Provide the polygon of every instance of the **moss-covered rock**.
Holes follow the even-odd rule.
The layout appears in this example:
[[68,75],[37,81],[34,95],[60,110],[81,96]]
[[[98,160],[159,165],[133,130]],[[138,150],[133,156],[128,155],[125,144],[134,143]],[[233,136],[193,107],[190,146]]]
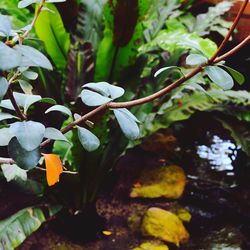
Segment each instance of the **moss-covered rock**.
[[181,242],[182,243],[186,242],[189,238],[189,234],[180,219],[174,214],[170,212],[160,208],[152,207],[153,208],[149,208],[145,214],[141,225],[141,229],[142,235],[147,236],[151,236],[159,239],[164,241],[173,243],[178,246]]
[[165,167],[165,166],[157,168],[149,169],[144,170],[140,178],[134,185],[130,193],[130,197],[135,198],[139,197],[142,198],[156,198],[163,197],[171,199],[178,199],[183,193],[185,187],[186,181],[186,177],[184,172],[182,168],[178,166],[172,165]]

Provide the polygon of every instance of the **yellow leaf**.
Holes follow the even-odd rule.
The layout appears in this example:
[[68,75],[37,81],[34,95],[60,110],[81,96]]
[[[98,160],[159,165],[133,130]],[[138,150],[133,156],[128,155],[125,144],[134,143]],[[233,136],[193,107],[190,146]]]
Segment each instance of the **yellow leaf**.
[[63,171],[63,166],[61,160],[57,155],[53,154],[44,154],[46,169],[46,174],[48,185],[51,186],[55,185],[59,180],[60,175]]
[[103,233],[103,234],[107,236],[113,235],[112,234],[112,232],[111,231],[107,231],[105,230],[101,232]]

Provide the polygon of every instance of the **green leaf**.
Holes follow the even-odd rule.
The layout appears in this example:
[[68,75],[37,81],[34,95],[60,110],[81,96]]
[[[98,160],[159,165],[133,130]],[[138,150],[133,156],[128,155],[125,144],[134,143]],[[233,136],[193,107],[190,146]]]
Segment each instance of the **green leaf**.
[[1,113],[0,111],[0,121],[6,120],[9,119],[19,119],[17,117],[12,115],[8,113]]
[[45,128],[44,125],[38,122],[30,121],[24,121],[22,122],[18,122],[11,124],[10,129],[11,133],[15,135],[17,139],[23,148],[28,151],[31,151],[37,148],[43,140],[45,132]]
[[[41,208],[34,207],[30,207],[19,211],[15,214],[10,217],[5,219],[0,222],[0,249],[8,250],[12,250],[17,248],[18,246],[22,244],[24,240],[39,228],[46,220],[45,216]],[[62,208],[58,206],[48,206],[48,212],[49,216],[52,216]]]
[[45,55],[44,56],[41,52],[34,48],[26,45],[16,45],[15,44],[14,49],[22,55],[22,61],[20,66],[25,67],[30,67],[32,66],[37,67],[41,67],[50,70],[54,69],[53,68],[50,62]]
[[192,66],[202,65],[203,64],[207,62],[209,60],[206,57],[199,54],[191,54],[187,56],[186,60],[186,64]]
[[35,168],[39,161],[41,157],[40,147],[37,148],[31,151],[28,151],[23,148],[15,136],[10,141],[8,147],[8,151],[9,155],[16,163],[19,167],[23,169],[28,170]]
[[31,71],[25,71],[22,73],[27,79],[32,80],[36,80],[38,77],[38,73]]
[[167,74],[174,70],[177,70],[181,72],[181,74],[183,74],[180,68],[181,67],[175,66],[171,66],[167,67],[164,67],[156,71],[156,74],[155,72],[154,77],[156,77],[160,75],[160,74],[164,72],[165,73]]
[[0,37],[1,35],[2,34],[8,37],[11,36],[11,24],[9,16],[3,15],[0,14]]
[[38,3],[42,0],[21,0],[18,4],[18,8],[24,8],[34,3]]
[[44,137],[49,139],[63,141],[69,142],[66,137],[62,134],[62,132],[57,129],[56,129],[52,127],[47,127],[45,131],[45,133]]
[[231,89],[233,87],[234,83],[233,78],[224,70],[217,66],[208,66],[205,68],[205,72],[213,82],[222,88],[222,89],[227,90]]
[[72,116],[72,114],[70,110],[66,107],[62,105],[55,105],[51,107],[45,111],[45,115],[46,114],[53,111],[57,111],[65,114],[69,116]]
[[1,101],[7,92],[9,85],[7,79],[3,77],[0,77],[0,101]]
[[81,98],[83,103],[89,106],[98,106],[109,102],[113,100],[112,99],[101,95],[95,92],[85,89],[81,92]]
[[[26,113],[30,106],[33,104],[42,100],[41,96],[37,95],[24,94],[15,92],[13,94],[18,105],[19,106],[24,108],[24,113]],[[7,108],[5,109],[15,110],[10,100],[8,99],[6,100],[2,100],[0,103],[0,107]]]
[[17,67],[20,66],[21,62],[21,54],[19,53],[15,50],[11,48],[4,43],[0,41],[0,70],[4,71],[12,69]]
[[125,135],[128,139],[133,140],[138,139],[140,135],[140,131],[138,126],[137,124],[138,120],[137,119],[131,112],[126,109],[120,108],[122,109],[114,109],[113,111],[117,120],[119,124],[121,129]]
[[112,99],[116,99],[124,95],[124,89],[120,87],[112,85],[106,82],[98,82],[96,83],[89,83],[84,85],[83,88],[87,88],[100,94],[106,97],[110,97]]
[[6,146],[8,145],[10,141],[14,136],[11,132],[9,128],[3,128],[1,129],[0,130],[0,146]]
[[67,62],[67,58],[68,52],[70,45],[70,38],[69,33],[66,32],[61,16],[56,7],[52,4],[47,4],[44,6],[55,12],[53,13],[47,11],[43,11],[39,16],[36,22],[35,27],[36,32],[38,37],[44,42],[47,52],[58,69],[65,69]]
[[18,80],[19,83],[21,88],[25,94],[33,95],[32,94],[33,86],[31,84],[24,80]]
[[244,75],[232,68],[224,65],[218,65],[218,66],[226,68],[231,75],[237,83],[241,85],[245,82],[245,78]]
[[145,0],[140,0],[136,1],[126,0],[121,1],[111,0],[112,1],[107,1],[104,7],[104,25],[105,23],[104,37],[100,44],[97,52],[97,56],[95,72],[95,81],[109,81],[111,82],[119,80],[127,67],[131,65],[135,62],[137,54],[137,50],[143,42],[143,34],[144,28],[142,20],[149,10],[149,8],[153,1]]
[[24,170],[20,168],[15,164],[2,164],[1,166],[5,179],[6,177],[7,182],[9,182],[14,179],[19,178],[24,181],[28,180],[27,179],[27,172]]
[[78,133],[78,137],[81,143],[84,148],[85,149],[89,152],[91,152],[95,150],[100,146],[100,142],[99,140],[93,133],[86,129],[81,127],[77,126]]

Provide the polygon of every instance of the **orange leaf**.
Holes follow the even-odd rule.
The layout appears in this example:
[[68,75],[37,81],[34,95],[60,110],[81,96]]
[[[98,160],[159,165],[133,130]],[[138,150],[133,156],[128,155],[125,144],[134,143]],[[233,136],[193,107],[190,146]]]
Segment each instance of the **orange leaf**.
[[46,174],[48,185],[51,186],[55,185],[59,180],[60,175],[63,171],[63,166],[61,160],[57,155],[53,154],[44,154],[46,169]]

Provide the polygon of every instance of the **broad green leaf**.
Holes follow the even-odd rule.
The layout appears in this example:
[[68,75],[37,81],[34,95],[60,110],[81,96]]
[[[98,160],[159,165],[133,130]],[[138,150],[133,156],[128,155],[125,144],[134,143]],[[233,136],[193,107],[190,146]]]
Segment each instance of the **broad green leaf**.
[[69,142],[66,137],[62,134],[62,132],[57,129],[56,129],[52,127],[47,127],[49,128],[46,128],[44,137],[49,139],[56,140],[64,141]]
[[0,70],[4,71],[9,70],[15,68],[19,66],[21,66],[21,54],[19,53],[15,50],[11,48],[4,43],[0,41]]
[[208,66],[205,68],[205,72],[213,82],[222,88],[222,89],[227,90],[231,89],[233,87],[234,83],[233,78],[224,70],[217,66]]
[[14,136],[11,132],[9,128],[3,128],[1,129],[0,130],[0,146],[6,146],[8,145],[10,141]]
[[22,62],[20,66],[25,67],[30,67],[32,66],[37,67],[41,67],[50,70],[54,69],[53,68],[50,62],[45,55],[44,56],[41,52],[34,48],[26,45],[16,45],[15,44],[14,49],[22,55]]
[[91,132],[88,130],[84,128],[77,126],[78,134],[79,139],[81,143],[84,148],[85,149],[89,152],[91,152],[95,150],[100,146],[100,142],[98,138]]
[[40,147],[37,148],[31,151],[28,151],[23,148],[15,136],[10,141],[8,147],[8,151],[9,155],[16,163],[19,167],[23,169],[28,170],[35,168],[39,161],[41,157]]
[[[0,225],[0,250],[11,250],[15,249],[22,244],[24,240],[39,228],[46,220],[43,210],[40,208],[33,207],[29,207],[19,211],[15,214],[8,218],[1,220]],[[52,216],[62,208],[59,206],[48,206],[48,212],[49,216]]]
[[5,95],[8,89],[9,85],[7,79],[3,77],[0,77],[0,102]]
[[9,16],[3,15],[0,14],[0,37],[2,33],[3,34],[8,37],[11,36],[11,24]]
[[25,94],[29,94],[30,95],[32,94],[33,86],[31,84],[24,80],[18,80],[19,83],[21,88]]
[[81,98],[83,102],[83,103],[89,106],[98,106],[109,102],[113,100],[112,99],[101,95],[95,92],[85,89],[81,92]]
[[18,4],[18,8],[24,8],[34,3],[38,3],[42,1],[40,0],[21,0]]
[[231,75],[237,83],[241,85],[245,82],[245,78],[244,75],[232,68],[224,65],[220,65],[218,66],[226,68]]
[[177,66],[170,66],[168,67],[164,67],[156,71],[156,74],[155,72],[154,77],[156,77],[160,75],[160,74],[164,72],[164,73],[168,73],[174,70],[177,70],[181,72],[181,74],[184,74],[180,71],[182,70]]
[[[31,105],[42,100],[41,96],[37,95],[25,94],[14,92],[13,94],[18,105],[19,106],[24,108],[24,112],[25,114]],[[15,110],[10,100],[8,99],[7,99],[0,102],[0,107],[7,108],[5,109]]]
[[112,99],[116,99],[124,95],[124,89],[120,87],[112,85],[106,82],[98,82],[96,83],[89,83],[84,85],[83,88],[87,88],[96,92],[106,97],[110,97]]
[[46,114],[53,111],[57,111],[67,115],[70,116],[72,116],[72,112],[66,107],[62,105],[56,105],[54,106],[53,106],[46,110],[45,113]]
[[133,140],[138,139],[140,135],[140,131],[138,126],[137,123],[138,122],[136,118],[131,112],[126,109],[115,109],[113,110],[116,118],[119,124],[121,129],[126,137],[131,140]]
[[27,172],[19,167],[15,164],[2,164],[1,166],[5,179],[6,177],[7,182],[9,182],[14,179],[19,178],[24,181],[28,180],[27,179]]
[[17,139],[23,148],[28,151],[31,151],[37,148],[43,140],[45,132],[45,128],[44,125],[38,122],[30,121],[25,121],[21,122],[18,122],[11,124],[10,129],[11,133],[13,133],[17,138]]
[[55,12],[53,13],[47,11],[43,11],[39,16],[36,22],[35,27],[36,32],[38,37],[44,42],[47,52],[58,69],[65,69],[67,62],[68,52],[70,45],[70,38],[69,33],[66,32],[61,16],[56,7],[52,4],[46,4],[45,6]]
[[6,120],[9,119],[19,119],[17,117],[12,115],[8,113],[1,113],[0,111],[0,121]]
[[194,66],[201,65],[207,62],[208,60],[205,56],[198,54],[191,54],[187,56],[186,60],[186,64],[189,65]]
[[135,62],[137,54],[137,50],[143,42],[143,33],[144,29],[142,21],[149,10],[149,8],[153,1],[145,0],[140,0],[136,1],[126,0],[121,1],[111,0],[112,1],[107,1],[104,7],[104,25],[105,23],[104,37],[100,44],[97,52],[97,56],[95,72],[95,81],[109,81],[111,82],[119,80],[127,67],[131,65]]
[[31,71],[25,71],[22,73],[23,75],[24,76],[28,79],[31,80],[36,80],[38,77],[38,73]]

